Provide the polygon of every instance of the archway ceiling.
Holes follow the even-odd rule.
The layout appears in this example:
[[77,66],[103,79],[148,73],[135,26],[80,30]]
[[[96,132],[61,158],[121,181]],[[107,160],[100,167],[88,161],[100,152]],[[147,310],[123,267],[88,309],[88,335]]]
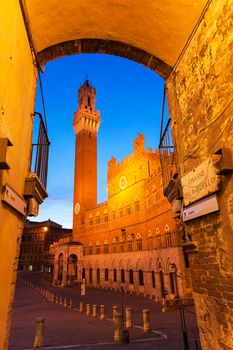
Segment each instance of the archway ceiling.
[[112,40],[131,45],[145,51],[158,58],[171,67],[174,65],[198,20],[206,4],[206,0],[95,0],[48,0],[44,1],[38,0],[25,0],[25,6],[27,10],[29,22],[35,45],[38,52],[60,43],[78,39],[95,39]]

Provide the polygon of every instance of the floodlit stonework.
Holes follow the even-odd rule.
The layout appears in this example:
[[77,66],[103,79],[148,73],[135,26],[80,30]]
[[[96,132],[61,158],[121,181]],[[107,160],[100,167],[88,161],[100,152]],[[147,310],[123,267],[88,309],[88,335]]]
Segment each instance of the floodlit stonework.
[[170,204],[164,196],[163,191],[159,150],[145,149],[144,135],[139,135],[134,141],[134,152],[119,163],[113,157],[108,164],[108,201],[97,205],[97,169],[96,165],[97,153],[97,133],[101,116],[95,109],[96,90],[87,79],[78,92],[79,107],[75,114],[73,123],[76,136],[76,149],[74,191],[73,234],[72,243],[60,242],[55,244],[55,258],[54,283],[65,285],[85,279],[87,285],[115,289],[124,287],[126,291],[144,294],[159,299],[164,298],[166,293],[171,297],[186,299],[191,298],[191,289],[189,275],[189,271],[185,269],[183,251],[179,241],[177,226]]
[[[1,73],[0,96],[0,138],[8,138],[13,146],[8,147],[7,159],[10,169],[0,170],[0,192],[7,183],[22,197],[30,162],[32,128],[38,69],[37,57],[42,65],[58,57],[78,53],[107,53],[129,58],[141,63],[159,74],[166,79],[166,88],[180,178],[211,157],[215,149],[225,147],[232,150],[232,34],[232,0],[193,1],[189,0],[172,2],[156,1],[138,2],[132,6],[132,0],[110,1],[116,6],[109,6],[109,0],[94,2],[90,0],[74,1],[33,1],[3,0],[1,4],[0,19],[2,34],[0,40],[1,45],[0,66]],[[233,323],[232,316],[233,304],[233,259],[232,172],[221,175],[222,185],[217,197],[220,212],[195,219],[185,224],[186,230],[193,240],[198,243],[198,253],[189,253],[190,269],[203,350],[215,349],[226,350],[233,349]],[[0,349],[7,349],[12,305],[14,294],[19,252],[25,217],[0,201],[0,208],[0,315],[1,319],[0,340]],[[20,3],[25,10],[27,18],[23,18]]]

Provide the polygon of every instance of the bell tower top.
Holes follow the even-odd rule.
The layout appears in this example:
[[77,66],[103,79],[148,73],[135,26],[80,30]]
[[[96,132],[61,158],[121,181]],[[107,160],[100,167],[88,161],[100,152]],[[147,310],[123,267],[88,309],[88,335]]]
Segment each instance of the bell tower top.
[[86,79],[82,86],[78,89],[78,110],[74,114],[74,118],[73,123],[74,129],[76,136],[81,130],[85,130],[92,133],[97,134],[100,123],[100,112],[95,110],[96,98],[96,88],[92,86],[92,85],[88,79]]
[[78,92],[78,98],[79,110],[82,109],[95,112],[96,93],[96,88],[93,87],[88,79],[87,79],[80,88]]

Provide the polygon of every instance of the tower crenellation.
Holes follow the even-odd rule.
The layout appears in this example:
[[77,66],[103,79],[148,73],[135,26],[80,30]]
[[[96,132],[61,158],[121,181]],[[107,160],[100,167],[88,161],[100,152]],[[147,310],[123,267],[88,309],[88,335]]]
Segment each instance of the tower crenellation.
[[76,136],[81,130],[85,130],[94,134],[98,133],[98,129],[100,124],[100,112],[96,110],[96,90],[87,79],[80,88],[78,92],[78,110],[74,114],[73,125]]

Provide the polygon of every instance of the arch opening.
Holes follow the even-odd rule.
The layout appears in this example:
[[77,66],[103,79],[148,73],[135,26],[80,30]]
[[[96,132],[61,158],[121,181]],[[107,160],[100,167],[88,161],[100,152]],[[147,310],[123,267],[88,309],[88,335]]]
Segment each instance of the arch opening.
[[108,54],[130,59],[131,60],[142,64],[153,71],[154,71],[162,77],[167,78],[172,71],[172,67],[167,64],[160,59],[143,50],[128,44],[118,41],[99,39],[86,39],[85,38],[59,43],[49,47],[39,52],[38,55],[39,61],[41,65],[64,56],[87,53],[95,53]]

